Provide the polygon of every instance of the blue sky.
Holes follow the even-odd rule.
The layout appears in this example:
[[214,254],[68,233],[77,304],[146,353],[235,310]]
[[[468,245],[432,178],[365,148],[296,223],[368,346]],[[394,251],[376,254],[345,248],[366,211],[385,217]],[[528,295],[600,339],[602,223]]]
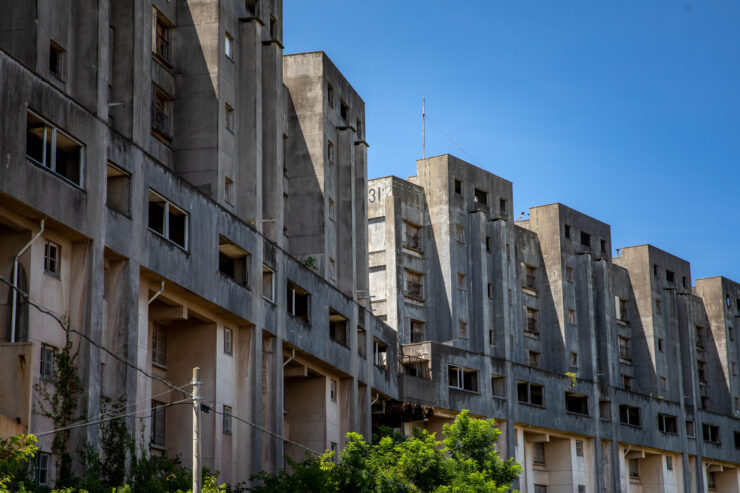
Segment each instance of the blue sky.
[[366,102],[369,177],[392,174],[403,177],[415,174],[415,160],[421,157],[421,97],[426,95],[428,116],[443,130],[427,123],[427,155],[452,153],[513,182],[516,213],[537,205],[559,201],[611,225],[613,248],[649,243],[691,262],[693,279],[721,275],[740,281],[740,83],[740,0],[693,2],[670,0],[529,1],[345,0],[284,0],[284,40],[287,53],[324,50]]

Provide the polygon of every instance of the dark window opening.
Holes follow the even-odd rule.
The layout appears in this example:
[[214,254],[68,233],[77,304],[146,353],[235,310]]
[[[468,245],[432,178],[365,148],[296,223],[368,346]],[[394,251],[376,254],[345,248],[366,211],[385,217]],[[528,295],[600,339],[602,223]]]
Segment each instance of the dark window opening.
[[348,117],[349,107],[347,103],[343,100],[340,100],[340,116],[342,120],[346,122]]
[[170,121],[172,98],[165,92],[162,89],[155,85],[153,90],[154,94],[153,95],[152,130],[159,136],[166,140],[171,140],[172,129],[171,128]]
[[107,207],[126,216],[130,216],[130,179],[131,175],[127,172],[108,162],[107,168],[106,189],[106,203]]
[[639,479],[640,477],[639,464],[639,460],[635,458],[631,459],[629,459],[629,466],[628,464],[629,472],[629,477],[632,479]]
[[478,392],[478,371],[471,369],[455,366],[448,366],[448,383],[449,387],[474,392]]
[[659,268],[657,264],[653,264],[653,276],[657,278],[659,274]]
[[155,446],[164,447],[165,445],[165,430],[166,424],[165,413],[166,409],[164,403],[152,399],[151,404],[152,413],[151,418],[151,444]]
[[267,266],[263,264],[262,273],[262,294],[263,298],[269,301],[274,303],[275,299],[275,271]]
[[658,414],[658,427],[660,431],[664,433],[677,434],[677,419],[675,416],[663,414]]
[[673,284],[675,281],[675,274],[673,271],[667,270],[666,271],[666,281],[671,284]]
[[499,375],[493,375],[491,378],[492,390],[492,394],[497,397],[506,397],[506,377]]
[[734,445],[736,449],[740,449],[740,432],[736,431],[734,433]]
[[508,202],[507,200],[503,198],[499,200],[499,215],[502,216],[506,216],[508,212]]
[[60,46],[52,41],[50,42],[49,61],[49,70],[51,74],[60,79],[64,80],[64,49]]
[[60,253],[60,246],[48,240],[45,242],[44,259],[44,271],[58,278],[60,274],[60,262],[61,258]]
[[603,420],[610,421],[611,419],[611,401],[605,400],[599,400],[599,418]]
[[406,296],[418,299],[423,299],[424,293],[424,289],[423,282],[424,278],[423,274],[414,271],[406,270],[405,273],[405,279],[406,283],[405,290],[405,294]]
[[483,205],[487,205],[487,192],[484,191],[476,188],[474,190],[474,200],[475,202]]
[[720,442],[719,427],[717,426],[704,423],[702,425],[702,429],[703,437],[704,441],[711,443],[719,444]]
[[538,327],[538,314],[537,310],[531,308],[527,308],[526,311],[527,319],[527,323],[525,331],[531,334],[539,334]]
[[83,146],[78,142],[68,135],[29,111],[27,115],[26,148],[26,156],[35,163],[50,170],[59,176],[80,187],[82,186],[83,157]]
[[[491,238],[490,236],[486,236],[485,243],[487,252],[491,252]],[[739,309],[740,311],[740,308]]]
[[517,393],[519,402],[529,404],[536,406],[544,407],[544,389],[543,385],[520,381],[517,384]]
[[536,278],[536,274],[537,270],[536,267],[531,266],[527,265],[525,268],[525,288],[532,290],[537,290]]
[[160,15],[157,15],[155,27],[155,53],[165,61],[170,62],[170,49],[171,25],[165,18]]
[[421,321],[412,319],[410,321],[410,343],[418,343],[424,341],[425,329],[425,323]]
[[628,426],[641,427],[640,420],[640,409],[641,408],[624,404],[619,404],[620,423]]
[[327,84],[327,93],[328,103],[329,107],[333,108],[334,106],[334,94],[333,87],[331,84]]
[[410,249],[418,251],[423,251],[422,244],[422,227],[409,222],[405,222],[405,236],[403,246]]
[[546,465],[546,461],[545,444],[544,442],[534,442],[532,446],[533,448],[533,463],[536,465],[542,466]]
[[271,15],[270,20],[269,28],[270,30],[270,39],[274,41],[278,40],[277,23],[277,19]]
[[572,413],[588,416],[589,414],[588,401],[588,397],[584,395],[567,392],[566,391],[565,396],[566,411]]
[[602,239],[600,241],[600,250],[602,253],[606,253],[606,240]]
[[462,194],[462,181],[455,179],[454,182],[454,190],[456,194]]
[[244,287],[248,287],[248,276],[249,254],[232,242],[219,234],[219,272],[238,284]]
[[373,343],[373,354],[374,364],[380,368],[387,369],[388,360],[387,356],[388,350],[388,345],[376,338],[374,338]]
[[329,335],[331,340],[346,347],[348,346],[347,329],[348,319],[335,310],[330,308],[329,323]]
[[566,240],[571,238],[571,226],[567,224],[566,224],[564,228],[564,232]]
[[164,367],[167,365],[167,327],[158,323],[154,323],[152,330],[152,345],[151,352],[152,364]]
[[188,214],[161,196],[150,190],[148,198],[148,228],[181,247],[187,250],[188,220]]
[[357,336],[358,340],[357,345],[357,351],[359,356],[366,359],[366,347],[367,339],[366,341],[367,333],[362,327],[358,326],[357,329]]
[[295,284],[289,281],[287,285],[287,310],[289,314],[307,323],[309,322],[310,294],[306,291]]
[[589,247],[590,249],[591,243],[591,235],[587,233],[583,232],[581,232],[580,237],[580,241],[582,246]]

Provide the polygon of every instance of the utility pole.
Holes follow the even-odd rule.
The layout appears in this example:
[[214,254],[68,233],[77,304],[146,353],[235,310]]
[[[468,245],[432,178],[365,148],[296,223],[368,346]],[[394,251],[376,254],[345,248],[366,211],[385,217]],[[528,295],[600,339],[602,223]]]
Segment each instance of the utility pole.
[[200,368],[196,366],[193,370],[192,391],[193,411],[193,457],[192,470],[193,476],[192,493],[201,493],[201,452],[200,429],[200,402],[202,398],[200,394]]

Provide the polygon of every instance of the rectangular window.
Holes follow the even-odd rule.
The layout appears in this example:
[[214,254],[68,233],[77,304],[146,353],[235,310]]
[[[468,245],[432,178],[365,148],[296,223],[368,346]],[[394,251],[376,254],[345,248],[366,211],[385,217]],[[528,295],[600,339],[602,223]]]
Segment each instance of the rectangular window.
[[454,182],[454,190],[456,194],[462,194],[462,182],[461,180],[455,179]]
[[48,379],[50,380],[54,378],[55,368],[55,348],[51,346],[43,344],[41,347],[40,372],[40,377],[43,379]]
[[572,352],[570,353],[571,361],[570,360],[572,368],[577,368],[578,366],[578,353],[576,352]]
[[657,264],[653,264],[653,275],[657,280],[659,273],[659,267]]
[[688,280],[686,276],[682,276],[682,286],[685,290],[688,286]]
[[707,383],[706,368],[706,364],[705,362],[701,360],[697,360],[697,370],[698,378],[700,383]]
[[571,237],[571,226],[567,224],[565,224],[564,227],[564,235],[566,239],[570,239]]
[[232,36],[227,32],[225,34],[225,53],[226,57],[233,61],[234,57],[234,40]]
[[149,229],[164,238],[187,250],[188,246],[187,242],[188,234],[188,221],[189,217],[186,212],[163,197],[150,189],[148,196],[148,225]]
[[289,314],[301,320],[305,323],[309,323],[310,294],[305,290],[301,288],[292,282],[288,281],[287,288],[287,310]]
[[53,242],[46,240],[44,254],[44,271],[49,274],[55,277],[59,277],[60,273],[60,246]]
[[666,271],[666,279],[667,283],[671,284],[675,283],[675,274],[673,271],[667,270]]
[[687,437],[691,438],[695,438],[695,433],[694,422],[690,420],[686,420],[685,425],[686,433]]
[[356,133],[359,140],[362,140],[363,132],[362,121],[359,119],[357,119],[356,122]]
[[155,9],[154,12],[156,17],[155,24],[155,44],[154,42],[155,54],[164,61],[169,63],[171,59],[170,41],[172,28],[172,23],[171,23]]
[[528,382],[519,381],[517,385],[518,402],[528,404],[536,406],[544,407],[544,388],[542,385]]
[[602,253],[606,253],[606,240],[602,239],[600,241],[600,249]]
[[165,403],[154,400],[151,400],[151,407],[152,411],[151,418],[151,444],[160,447],[164,447],[166,442],[165,432],[166,424]]
[[460,243],[465,243],[466,238],[465,237],[465,229],[463,225],[457,223],[456,228],[456,240]]
[[546,485],[536,484],[535,483],[534,488],[535,489],[534,493],[547,493],[547,487]]
[[571,283],[574,282],[574,270],[572,267],[568,266],[566,268],[566,280]]
[[576,440],[575,442],[576,454],[577,456],[582,457],[584,456],[583,440]]
[[248,287],[248,279],[250,254],[222,235],[219,235],[219,272],[241,286]]
[[468,337],[467,323],[463,321],[459,321],[458,331],[460,340],[461,339],[467,339]]
[[542,466],[546,465],[545,442],[533,442],[533,463],[536,465]]
[[329,162],[332,163],[334,162],[334,145],[331,141],[327,141],[327,157]]
[[505,199],[501,198],[499,201],[499,215],[502,217],[506,216],[508,212],[508,201]]
[[262,294],[263,298],[271,302],[275,303],[275,271],[263,264],[262,271]]
[[474,190],[474,202],[483,205],[487,205],[487,192],[484,191],[476,188]]
[[65,57],[65,50],[55,42],[51,41],[50,43],[49,58],[49,72],[60,80],[64,80],[65,74],[65,69],[64,65]]
[[331,340],[346,347],[349,343],[347,336],[347,331],[348,319],[335,310],[330,308],[329,323],[329,335]]
[[537,286],[536,280],[537,268],[526,264],[525,269],[525,283],[524,287],[531,290],[536,290]]
[[49,170],[62,178],[79,187],[84,186],[82,181],[84,158],[83,145],[72,137],[32,112],[28,111],[27,116],[26,147],[26,157],[33,162]]
[[335,107],[334,106],[334,94],[333,87],[331,84],[327,84],[327,94],[328,106],[331,108]]
[[328,198],[328,215],[329,219],[334,221],[335,219],[335,203],[333,199],[332,198]]
[[418,251],[422,251],[422,230],[421,226],[416,225],[409,222],[404,222],[405,232],[403,247]]
[[164,367],[167,365],[167,327],[155,322],[152,329],[152,364]]
[[584,485],[578,485],[578,493],[586,493],[586,486]]
[[617,317],[618,320],[624,322],[628,322],[629,320],[628,304],[628,300],[617,297],[616,299]]
[[662,305],[661,300],[656,300],[656,312],[657,314],[661,314],[662,312]]
[[328,268],[328,277],[330,281],[336,281],[336,264],[334,259],[330,257],[329,259]]
[[387,368],[387,353],[388,345],[376,338],[374,338],[373,343],[373,356],[374,364],[379,367],[385,369]]
[[232,435],[232,408],[229,406],[223,405],[222,423],[223,433],[228,435]]
[[235,205],[235,189],[233,180],[228,177],[224,177],[224,199],[227,204],[231,205]]
[[599,417],[601,420],[610,421],[611,419],[611,402],[607,400],[599,400]]
[[736,431],[734,433],[734,444],[736,449],[740,449],[740,432]]
[[460,389],[474,392],[478,392],[478,371],[473,369],[450,365],[448,368],[448,384],[450,388]]
[[663,414],[658,414],[658,427],[661,432],[666,433],[673,434],[677,434],[677,418],[674,416]]
[[663,352],[663,340],[662,338],[658,338],[658,348],[659,352]]
[[492,283],[488,283],[487,286],[487,291],[488,297],[489,299],[493,299],[493,288]]
[[565,396],[566,411],[572,413],[588,416],[589,414],[588,401],[588,397],[584,395],[567,392],[566,391]]
[[540,359],[540,353],[535,351],[529,350],[528,353],[528,360],[529,366],[534,367],[539,367]]
[[491,238],[490,236],[486,236],[485,243],[487,252],[491,252],[492,247],[491,246]]
[[660,383],[661,391],[665,391],[664,392],[667,390],[667,381],[666,377],[661,376],[660,379]]
[[695,326],[695,336],[696,346],[702,348],[704,347],[704,328],[699,326]]
[[423,341],[425,332],[425,323],[421,321],[410,319],[410,343],[418,343]]
[[409,270],[405,270],[405,279],[406,283],[405,290],[405,295],[414,298],[419,299],[423,299],[424,295],[424,289],[423,282],[424,278],[423,274]]
[[622,374],[622,386],[624,390],[631,391],[632,387],[633,377],[626,375]]
[[625,425],[637,427],[641,427],[640,420],[640,409],[641,408],[624,404],[620,404],[619,407],[620,419],[620,423]]
[[492,387],[492,394],[496,397],[506,397],[506,381],[505,376],[499,375],[492,375],[491,379]]
[[233,133],[234,131],[234,127],[235,121],[233,108],[229,104],[225,104],[225,125],[226,129]]
[[40,453],[36,456],[35,467],[35,480],[36,484],[43,486],[47,486],[49,483],[49,474],[50,454],[44,453]]
[[331,442],[330,445],[330,449],[333,454],[332,459],[335,463],[339,461],[339,457],[337,455],[338,450],[338,446],[336,442]]
[[569,324],[574,325],[576,322],[576,317],[575,310],[571,309],[569,309],[568,312],[568,320]]
[[225,354],[229,355],[233,355],[233,333],[232,329],[224,328],[224,333],[223,350]]
[[708,424],[703,422],[702,427],[702,432],[704,441],[706,442],[718,444],[720,443],[719,432],[720,431],[718,426]]
[[347,103],[344,100],[340,99],[340,116],[342,120],[346,122],[348,117],[349,107]]
[[167,141],[171,140],[172,131],[171,124],[172,102],[172,97],[159,87],[154,84],[153,89],[152,126],[152,130],[155,135]]
[[713,491],[717,490],[716,489],[716,473],[713,471],[707,471],[706,475],[707,479],[707,489]]
[[527,324],[525,330],[525,332],[536,335],[539,334],[538,325],[538,311],[535,309],[527,307],[526,310],[526,320]]
[[631,362],[631,341],[628,337],[618,336],[619,350],[619,356],[620,360],[627,362]]
[[126,216],[130,216],[130,180],[131,174],[116,166],[111,163],[107,163],[106,190],[106,204],[108,208]]
[[330,379],[330,399],[333,403],[337,401],[337,384],[336,380],[332,379]]
[[461,273],[457,273],[457,279],[458,289],[463,291],[466,290],[466,278],[465,274]]
[[634,458],[632,459],[628,459],[628,463],[629,475],[630,479],[639,479],[640,477],[639,464],[639,460]]
[[580,237],[580,241],[582,246],[589,248],[590,248],[591,244],[591,235],[587,233],[583,232],[581,232]]
[[672,471],[673,469],[673,465],[672,456],[666,456],[665,459],[666,465],[666,469]]

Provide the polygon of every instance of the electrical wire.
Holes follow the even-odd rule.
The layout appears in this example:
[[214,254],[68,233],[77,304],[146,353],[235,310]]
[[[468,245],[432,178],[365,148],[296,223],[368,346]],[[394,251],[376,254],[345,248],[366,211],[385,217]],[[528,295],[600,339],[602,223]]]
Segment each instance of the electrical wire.
[[183,391],[178,387],[161,377],[152,374],[132,363],[103,346],[97,343],[85,334],[71,327],[55,313],[39,304],[32,301],[29,294],[25,292],[0,275],[0,281],[8,285],[11,289],[15,289],[21,296],[25,298],[27,303],[35,308],[39,311],[49,316],[55,320],[65,332],[71,332],[78,335],[92,345],[100,349],[115,359],[129,367],[134,369],[150,379],[158,381],[164,384],[171,390],[180,392],[185,396],[189,395]]
[[482,164],[469,153],[460,145],[455,142],[433,119],[429,118],[428,113],[426,115],[426,119],[436,127],[454,146],[459,150],[470,158],[472,163],[478,165],[479,167],[483,167]]

